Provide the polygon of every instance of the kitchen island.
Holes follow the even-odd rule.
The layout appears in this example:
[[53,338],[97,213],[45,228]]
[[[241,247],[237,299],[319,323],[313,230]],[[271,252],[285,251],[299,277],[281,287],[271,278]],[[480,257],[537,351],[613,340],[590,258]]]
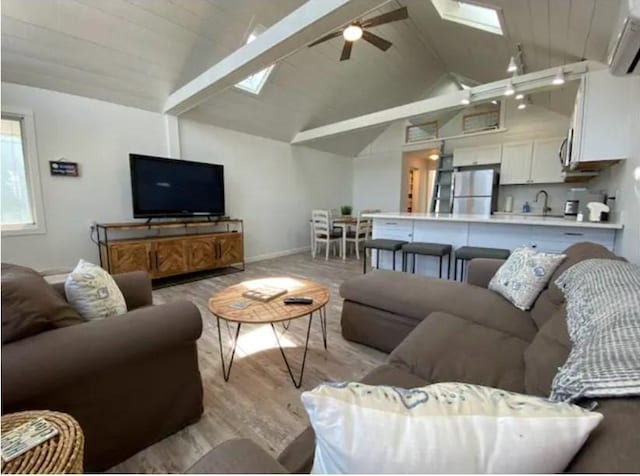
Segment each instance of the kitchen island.
[[[521,246],[530,246],[542,251],[561,252],[574,243],[588,241],[600,244],[613,251],[616,232],[622,228],[621,224],[613,222],[579,222],[558,217],[541,216],[499,215],[461,215],[426,213],[384,212],[364,215],[371,218],[373,222],[373,239],[380,238],[419,242],[450,244],[455,249],[461,246],[473,246],[512,249]],[[419,256],[416,262],[416,274],[438,277],[438,259],[426,256]],[[390,252],[383,252],[380,261],[380,269],[392,269],[392,257]],[[376,265],[376,252],[372,251],[372,264]],[[400,270],[401,259],[397,259],[397,269]]]

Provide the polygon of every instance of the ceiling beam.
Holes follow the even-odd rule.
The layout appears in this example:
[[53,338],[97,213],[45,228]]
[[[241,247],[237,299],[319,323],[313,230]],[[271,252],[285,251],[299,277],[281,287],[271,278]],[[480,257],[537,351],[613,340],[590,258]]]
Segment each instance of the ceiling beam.
[[165,104],[164,113],[177,115],[182,114],[197,106],[214,94],[234,85],[249,76],[279,61],[322,36],[379,7],[390,0],[310,0],[266,30],[253,41],[243,46],[171,94]]
[[[318,139],[339,135],[371,127],[388,124],[395,121],[408,119],[420,115],[445,110],[462,108],[461,103],[470,90],[472,102],[484,102],[504,98],[504,92],[510,80],[516,91],[527,94],[557,87],[551,85],[551,81],[560,69],[556,67],[539,71],[476,86],[469,89],[433,97],[399,106],[299,132],[290,143],[299,144],[311,142]],[[586,61],[562,66],[566,81],[578,79],[591,68],[598,68],[597,64]]]

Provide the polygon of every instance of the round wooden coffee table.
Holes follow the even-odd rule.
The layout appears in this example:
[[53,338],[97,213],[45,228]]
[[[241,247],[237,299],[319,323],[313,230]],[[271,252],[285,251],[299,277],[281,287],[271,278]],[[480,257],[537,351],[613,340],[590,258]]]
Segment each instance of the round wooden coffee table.
[[[329,290],[323,286],[310,280],[285,277],[276,277],[247,281],[228,287],[214,294],[209,301],[209,310],[216,317],[223,374],[225,381],[229,380],[231,370],[242,324],[269,324],[272,329],[282,356],[290,376],[296,388],[301,386],[308,347],[312,321],[316,312],[320,320],[323,340],[325,351],[327,347],[326,316],[326,305],[329,300]],[[309,316],[303,357],[299,379],[296,379],[283,348],[275,324],[282,323],[285,330],[289,329],[289,321],[307,316]],[[270,288],[286,289],[286,293],[265,302],[245,297],[242,295],[249,290],[263,289]],[[230,332],[232,339],[230,356],[228,366],[226,365],[222,343],[221,319],[227,326],[231,323],[237,323],[235,333]],[[284,303],[284,298],[293,297],[311,297],[314,303],[306,305],[288,305]]]

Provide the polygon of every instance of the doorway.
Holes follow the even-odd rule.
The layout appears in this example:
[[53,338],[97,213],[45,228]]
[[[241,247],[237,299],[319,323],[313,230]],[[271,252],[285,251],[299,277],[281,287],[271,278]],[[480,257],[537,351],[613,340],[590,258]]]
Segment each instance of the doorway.
[[401,195],[401,210],[405,212],[422,213],[427,213],[430,209],[433,187],[439,158],[437,149],[422,149],[424,150],[412,151],[403,153]]

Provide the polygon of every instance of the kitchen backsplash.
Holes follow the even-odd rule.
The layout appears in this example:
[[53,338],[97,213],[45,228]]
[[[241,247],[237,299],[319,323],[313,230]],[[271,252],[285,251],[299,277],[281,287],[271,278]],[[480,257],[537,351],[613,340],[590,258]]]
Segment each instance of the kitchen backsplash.
[[538,184],[534,185],[504,185],[499,187],[498,204],[498,211],[505,211],[506,196],[513,196],[513,213],[521,213],[524,204],[527,200],[531,208],[531,213],[542,213],[542,209],[544,202],[544,198],[541,194],[539,202],[535,202],[537,191],[544,190],[549,194],[548,206],[552,208],[549,214],[554,215],[563,215],[564,205],[570,190],[576,186],[573,184]]

